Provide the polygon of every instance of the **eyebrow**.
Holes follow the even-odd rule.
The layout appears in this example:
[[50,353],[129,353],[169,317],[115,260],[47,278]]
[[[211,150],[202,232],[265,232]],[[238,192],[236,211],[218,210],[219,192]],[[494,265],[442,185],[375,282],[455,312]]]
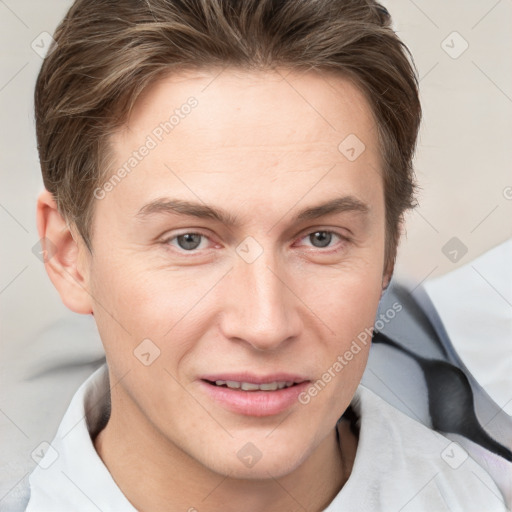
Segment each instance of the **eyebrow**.
[[[162,198],[153,201],[143,206],[136,215],[136,218],[143,220],[157,214],[165,214],[182,215],[194,217],[202,219],[213,219],[229,227],[240,227],[240,220],[235,216],[221,208],[215,208],[202,203],[186,201],[178,199]],[[312,220],[331,214],[347,212],[355,212],[366,216],[370,212],[370,207],[365,203],[353,196],[348,195],[336,198],[320,204],[303,209],[293,218],[293,222],[298,222]]]

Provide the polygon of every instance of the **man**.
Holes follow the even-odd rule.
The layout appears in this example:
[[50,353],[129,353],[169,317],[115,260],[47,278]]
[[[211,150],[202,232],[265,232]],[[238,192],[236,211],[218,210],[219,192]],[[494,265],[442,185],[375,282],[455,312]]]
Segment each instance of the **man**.
[[38,229],[47,249],[46,268],[65,305],[79,314],[93,314],[106,352],[107,365],[93,374],[76,393],[43,464],[31,475],[31,498],[27,510],[251,511],[304,510],[483,510],[498,490],[489,475],[472,460],[455,472],[438,457],[448,442],[443,436],[414,422],[359,385],[370,349],[369,341],[353,346],[373,326],[379,301],[392,276],[403,213],[414,205],[412,161],[420,117],[416,79],[405,49],[391,29],[387,10],[368,1],[172,0],[106,2],[78,0],[56,31],[55,43],[43,65],[36,87],[37,136],[45,187],[38,201]]

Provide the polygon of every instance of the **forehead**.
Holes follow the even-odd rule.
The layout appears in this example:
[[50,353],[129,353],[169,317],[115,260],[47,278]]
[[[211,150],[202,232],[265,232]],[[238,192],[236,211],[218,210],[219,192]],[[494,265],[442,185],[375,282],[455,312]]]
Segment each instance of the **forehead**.
[[[110,137],[114,158],[113,171],[123,166],[129,173],[110,195],[110,200],[130,206],[134,215],[139,210],[143,199],[153,199],[165,195],[206,197],[235,204],[232,192],[244,187],[244,201],[259,200],[264,196],[269,203],[282,198],[284,186],[290,201],[295,200],[323,174],[322,185],[326,190],[340,180],[346,182],[348,189],[359,181],[360,190],[369,178],[379,178],[380,159],[375,121],[365,96],[349,79],[338,74],[317,71],[301,72],[285,70],[251,72],[232,69],[182,72],[165,77],[148,87],[139,98],[124,126]],[[150,147],[142,158],[132,155],[144,146]],[[131,159],[134,166],[125,166]],[[326,173],[335,167],[335,172]]]
[[[135,145],[150,133],[160,146],[166,145],[182,148],[201,144],[201,152],[216,151],[221,148],[227,152],[240,150],[240,146],[278,148],[307,143],[307,150],[339,150],[339,144],[347,135],[354,134],[368,147],[375,144],[375,121],[365,96],[349,78],[333,72],[321,71],[300,72],[287,70],[263,71],[248,71],[229,69],[185,71],[162,78],[148,87],[138,99],[123,128],[111,137],[113,145]],[[187,100],[194,101],[197,106],[192,109],[186,106]]]

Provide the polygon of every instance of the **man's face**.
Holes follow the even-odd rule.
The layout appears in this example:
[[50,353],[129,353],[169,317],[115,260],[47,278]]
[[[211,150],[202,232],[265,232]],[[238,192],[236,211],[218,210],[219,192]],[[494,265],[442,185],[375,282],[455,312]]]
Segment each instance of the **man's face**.
[[[162,453],[177,449],[214,472],[248,478],[278,477],[295,469],[323,443],[352,398],[365,368],[370,343],[361,345],[349,362],[343,356],[360,333],[373,325],[383,283],[385,234],[384,195],[375,123],[362,93],[348,81],[335,75],[231,71],[182,74],[163,79],[143,93],[124,128],[111,137],[115,171],[128,162],[120,179],[97,195],[92,240],[93,254],[86,263],[95,319],[107,354],[112,387],[112,417],[122,418],[124,433],[137,444],[158,443]],[[178,108],[171,129],[161,127]],[[318,379],[324,383],[315,394],[308,391]],[[222,215],[206,214],[208,208]],[[314,209],[327,204],[336,208]]]

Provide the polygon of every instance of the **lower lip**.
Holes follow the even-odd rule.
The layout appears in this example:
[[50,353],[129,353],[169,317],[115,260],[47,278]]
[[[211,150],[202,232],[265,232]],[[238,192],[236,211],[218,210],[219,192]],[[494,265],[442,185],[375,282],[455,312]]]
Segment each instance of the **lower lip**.
[[298,401],[298,397],[306,388],[310,382],[303,382],[290,387],[274,391],[243,391],[239,389],[233,389],[214,385],[204,381],[200,381],[201,387],[208,395],[225,408],[233,412],[249,416],[269,416],[278,414],[286,410]]

